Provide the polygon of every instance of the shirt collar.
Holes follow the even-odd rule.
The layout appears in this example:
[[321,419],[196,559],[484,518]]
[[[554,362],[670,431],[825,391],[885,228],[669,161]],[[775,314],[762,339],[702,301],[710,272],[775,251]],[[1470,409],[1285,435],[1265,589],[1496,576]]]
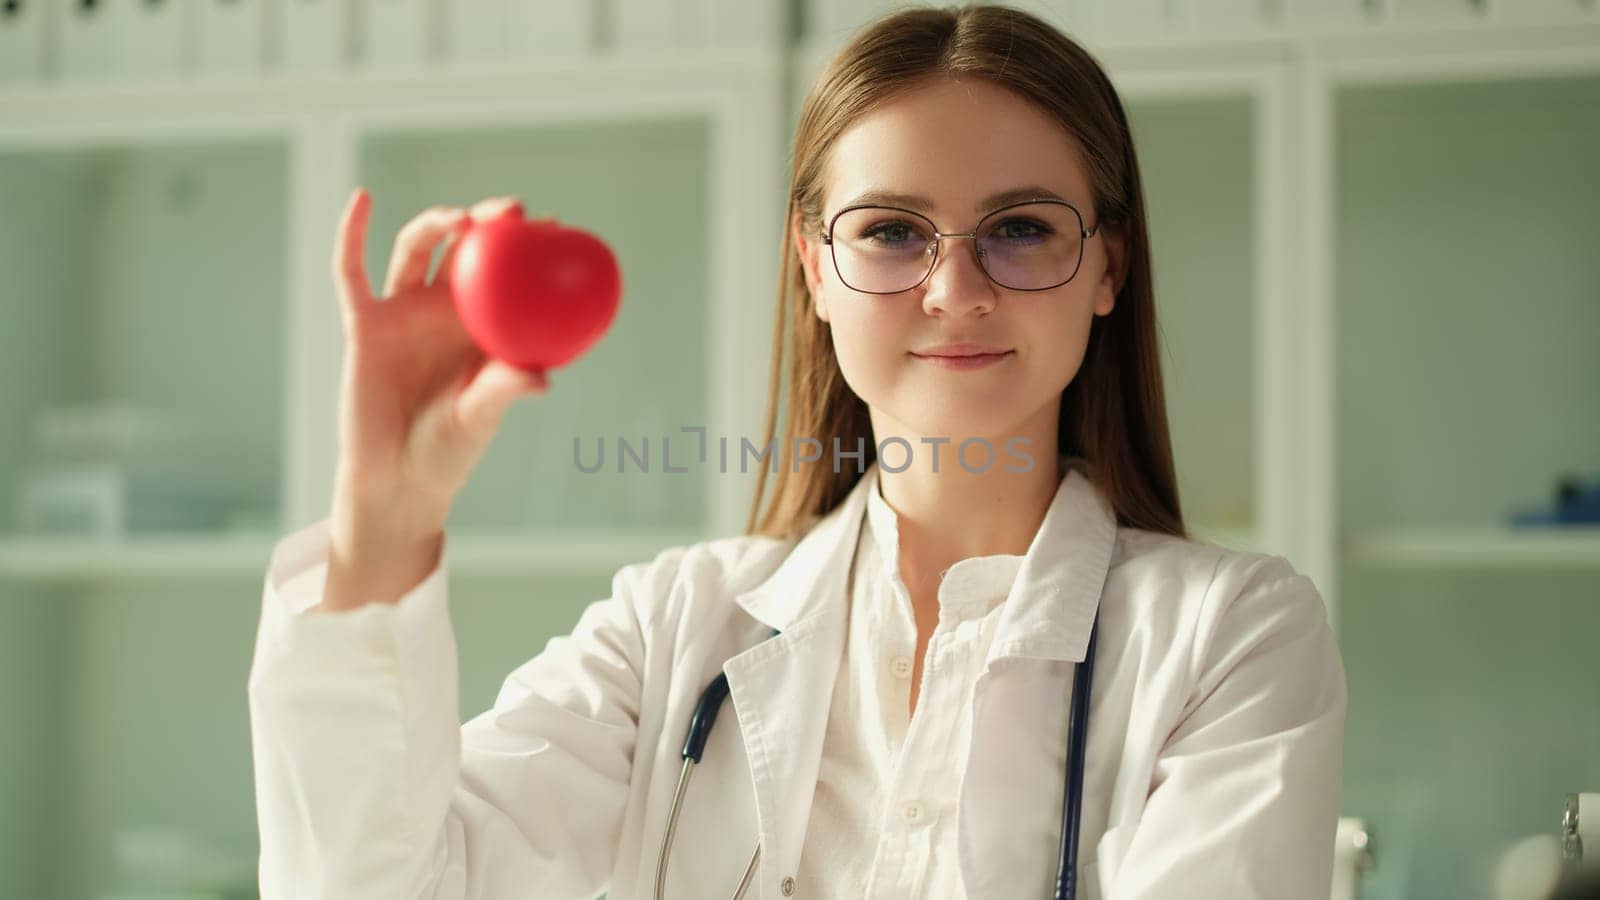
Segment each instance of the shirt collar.
[[[1021,554],[993,554],[962,559],[945,570],[939,583],[937,597],[940,618],[958,622],[981,617],[1005,600],[1024,559]],[[898,514],[881,495],[881,478],[874,477],[874,483],[867,492],[867,528],[882,577],[887,583],[905,586],[898,568]],[[879,475],[876,463],[871,474]],[[864,538],[862,546],[870,546]]]
[[[1072,661],[1082,661],[1115,545],[1117,527],[1115,513],[1089,479],[1082,460],[1065,456],[1061,461],[1066,470],[1045,517],[1028,548],[1005,601],[988,657],[1021,656]],[[870,492],[878,491],[878,463],[872,463],[839,505],[814,523],[771,574],[736,599],[757,620],[785,632],[830,612],[830,604],[845,604],[844,577],[865,520]]]

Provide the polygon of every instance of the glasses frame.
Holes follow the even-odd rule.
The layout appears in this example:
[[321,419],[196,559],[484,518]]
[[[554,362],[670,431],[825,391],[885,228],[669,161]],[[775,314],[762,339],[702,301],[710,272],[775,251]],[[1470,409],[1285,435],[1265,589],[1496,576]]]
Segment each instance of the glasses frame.
[[[1054,198],[1037,198],[1017,202],[992,211],[981,218],[972,232],[954,233],[941,233],[930,218],[913,210],[876,204],[858,204],[838,210],[828,221],[826,232],[821,235],[823,243],[829,246],[831,259],[837,276],[842,284],[859,293],[885,295],[901,293],[920,287],[931,275],[937,265],[943,240],[950,238],[968,238],[974,241],[974,253],[980,269],[991,282],[1008,290],[1031,292],[1052,290],[1070,282],[1081,268],[1085,241],[1099,234],[1099,224],[1086,230],[1082,213],[1074,204]],[[989,271],[984,261],[984,254],[976,242],[984,223],[996,216],[1021,206],[1041,204],[1048,203],[1064,206],[1071,210],[1078,219],[1080,236],[1079,254],[1072,271],[1064,280],[1049,286],[1037,288],[1015,288],[998,281]],[[934,236],[924,249],[924,254],[932,256],[923,277],[909,287],[894,291],[865,291],[854,287],[843,277],[837,258],[833,233],[837,220],[846,213],[865,208],[888,210],[914,216],[927,223]]]

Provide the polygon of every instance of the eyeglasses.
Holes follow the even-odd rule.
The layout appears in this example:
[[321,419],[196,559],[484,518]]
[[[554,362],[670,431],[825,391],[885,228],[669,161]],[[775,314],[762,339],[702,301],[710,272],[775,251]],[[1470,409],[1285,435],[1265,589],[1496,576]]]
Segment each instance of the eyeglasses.
[[941,242],[947,238],[973,238],[979,266],[992,281],[1007,289],[1036,292],[1061,286],[1072,279],[1080,267],[1085,240],[1098,234],[1098,226],[1086,230],[1079,210],[1064,201],[1041,199],[1007,206],[990,213],[969,233],[941,233],[926,216],[909,210],[876,206],[849,207],[834,214],[822,239],[830,247],[835,269],[842,283],[862,293],[887,294],[903,292],[921,285],[936,266]]

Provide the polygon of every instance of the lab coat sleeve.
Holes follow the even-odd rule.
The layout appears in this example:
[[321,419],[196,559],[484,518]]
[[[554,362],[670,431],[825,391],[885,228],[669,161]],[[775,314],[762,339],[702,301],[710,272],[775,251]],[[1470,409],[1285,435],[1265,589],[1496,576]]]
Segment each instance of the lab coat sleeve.
[[372,604],[342,612],[303,612],[320,600],[328,550],[327,519],[281,540],[270,563],[248,689],[260,835],[259,883],[264,900],[324,898],[591,898],[607,887],[626,802],[640,698],[644,637],[636,602],[671,578],[673,554],[624,567],[613,578],[613,596],[588,605],[571,635],[555,638],[507,678],[492,708],[463,725],[459,719],[457,650],[448,612],[446,577],[449,541],[437,567],[395,604]]
[[1346,694],[1345,671],[1317,589],[1281,557],[1249,556],[1223,563],[1213,579],[1196,622],[1189,697],[1155,766],[1145,809],[1126,840],[1121,862],[1103,893],[1106,900],[1154,900],[1179,896],[1196,900],[1322,900],[1329,898],[1339,801]]

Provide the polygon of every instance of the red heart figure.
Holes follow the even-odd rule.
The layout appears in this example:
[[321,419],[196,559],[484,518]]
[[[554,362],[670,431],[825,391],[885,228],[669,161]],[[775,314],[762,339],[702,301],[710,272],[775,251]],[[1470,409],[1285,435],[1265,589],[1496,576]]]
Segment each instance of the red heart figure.
[[553,219],[525,220],[518,205],[486,221],[474,221],[460,238],[449,276],[454,304],[464,328],[485,353],[525,370],[554,368],[568,364],[590,349],[606,333],[618,310],[622,286],[617,262],[608,245],[589,232],[561,225]]

